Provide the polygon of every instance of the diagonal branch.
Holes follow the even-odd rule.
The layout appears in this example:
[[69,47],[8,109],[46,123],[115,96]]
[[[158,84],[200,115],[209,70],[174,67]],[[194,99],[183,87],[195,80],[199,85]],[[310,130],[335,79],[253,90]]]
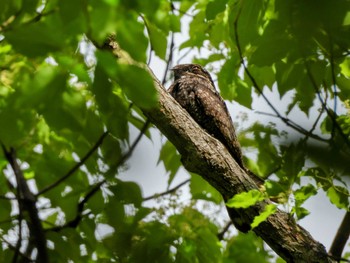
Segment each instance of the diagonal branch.
[[143,201],[147,201],[158,197],[173,193],[183,186],[190,182],[190,179],[186,180],[173,188],[161,193],[158,193],[148,197],[143,198]]
[[79,169],[86,161],[97,149],[103,142],[104,138],[108,135],[108,131],[104,132],[95,144],[83,158],[74,166],[69,170],[67,174],[62,177],[55,182],[39,191],[36,196],[39,196],[54,188],[61,183],[67,179]]
[[[51,231],[58,232],[65,228],[69,227],[70,228],[76,228],[80,222],[83,218],[82,214],[84,209],[85,204],[89,201],[90,198],[94,196],[100,189],[102,185],[104,185],[107,181],[107,179],[103,179],[103,180],[92,186],[92,188],[86,193],[84,197],[77,205],[77,214],[74,219],[71,220],[65,224],[61,226],[57,226],[52,228],[46,229],[46,231]],[[116,169],[119,167],[130,157],[143,136],[148,128],[150,123],[148,119],[144,124],[139,134],[133,143],[130,147],[127,153],[126,153],[109,169],[112,170]]]
[[350,234],[350,211],[347,211],[337,232],[330,249],[329,254],[333,256],[336,260],[340,260],[342,255],[343,250],[349,238]]

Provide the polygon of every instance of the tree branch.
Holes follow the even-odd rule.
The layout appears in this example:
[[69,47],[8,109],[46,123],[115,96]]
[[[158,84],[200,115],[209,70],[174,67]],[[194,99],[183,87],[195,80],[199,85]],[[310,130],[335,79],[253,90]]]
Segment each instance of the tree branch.
[[29,218],[28,226],[30,233],[30,237],[34,239],[34,242],[38,252],[37,257],[37,262],[41,263],[45,263],[49,262],[47,253],[46,242],[46,238],[41,223],[38,210],[36,206],[36,199],[34,194],[30,190],[24,177],[16,158],[15,150],[12,147],[9,152],[2,143],[2,148],[5,156],[12,168],[15,175],[16,180],[17,184],[18,194],[19,209],[23,209],[23,210],[28,212]]
[[231,221],[227,223],[221,232],[219,232],[217,236],[219,240],[223,240],[225,234],[229,229],[232,225],[232,222]]
[[147,201],[158,197],[173,193],[174,192],[178,189],[185,185],[186,184],[190,182],[190,179],[189,179],[187,180],[186,180],[173,188],[161,193],[158,193],[148,197],[143,198],[143,201]]
[[335,260],[340,260],[342,255],[343,250],[350,235],[350,211],[348,211],[345,215],[339,228],[334,239],[330,249],[329,254],[333,256]]
[[86,161],[97,149],[103,142],[104,138],[108,135],[108,131],[104,132],[95,144],[83,158],[74,166],[69,170],[67,174],[62,177],[55,182],[39,191],[36,196],[39,196],[54,188],[65,180],[67,179],[79,169]]

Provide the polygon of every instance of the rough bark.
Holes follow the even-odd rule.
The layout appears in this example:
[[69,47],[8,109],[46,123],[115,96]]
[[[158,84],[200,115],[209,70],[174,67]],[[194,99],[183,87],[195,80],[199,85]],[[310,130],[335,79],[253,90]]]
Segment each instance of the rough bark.
[[[164,89],[159,81],[153,75],[156,88],[159,94],[159,104],[157,108],[150,110],[143,110],[144,113],[150,120],[175,146],[181,155],[183,164],[188,171],[198,173],[214,187],[224,196],[232,196],[239,193],[253,189],[258,189],[253,180],[241,169],[231,156],[227,150],[220,142],[209,135],[203,130],[193,120],[186,111],[181,108],[177,103]],[[290,215],[279,210],[253,230],[260,237],[279,255],[288,262],[334,262],[328,255],[324,246],[312,238],[312,237],[305,229],[298,225]],[[255,216],[259,214],[269,202],[265,201],[245,209],[235,210],[247,223],[251,223]]]

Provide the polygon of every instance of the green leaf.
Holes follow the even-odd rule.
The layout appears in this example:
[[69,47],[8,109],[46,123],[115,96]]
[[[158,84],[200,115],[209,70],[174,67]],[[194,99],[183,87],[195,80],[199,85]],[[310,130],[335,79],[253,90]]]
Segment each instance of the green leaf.
[[88,210],[89,208],[93,214],[98,215],[104,208],[105,199],[104,198],[101,190],[98,190],[98,191],[94,193],[92,197],[90,198],[85,206]]
[[304,218],[311,213],[308,210],[303,207],[299,206],[296,206],[292,208],[291,213],[295,213],[298,220],[300,220]]
[[3,0],[2,2],[2,6],[0,10],[0,24],[2,24],[14,14],[18,12],[21,8],[22,2],[21,0]]
[[209,20],[213,20],[216,16],[217,14],[222,12],[225,11],[226,7],[227,0],[217,0],[215,1],[210,1],[207,6],[206,9],[206,18]]
[[152,108],[157,105],[158,99],[153,80],[149,73],[144,69],[135,65],[118,64],[118,71],[117,75],[118,83],[121,87],[130,100],[132,100],[138,107],[143,108]]
[[64,32],[64,28],[58,16],[59,15],[50,15],[46,20],[40,21],[36,23],[32,23],[24,25],[12,30],[5,33],[5,37],[12,45],[17,51],[29,57],[44,56],[51,52],[59,51],[64,48],[66,44],[63,40],[67,37]]
[[327,191],[327,195],[332,203],[341,209],[348,209],[349,205],[349,192],[346,188],[338,186],[331,186]]
[[151,22],[147,21],[147,23],[146,23],[148,31],[151,44],[151,48],[155,51],[156,55],[160,57],[161,59],[165,60],[166,53],[167,49],[167,37],[164,32],[157,27],[153,24]]
[[95,95],[95,98],[101,114],[101,118],[107,127],[108,131],[118,138],[124,139],[128,138],[128,131],[127,120],[129,109],[128,103],[115,91],[119,91],[120,94],[121,92],[119,87],[114,88],[113,85],[109,79],[109,75],[110,76],[116,77],[118,68],[115,59],[112,55],[105,52],[97,52],[98,63],[95,69],[95,73],[94,82],[92,86],[92,91]]
[[137,184],[133,182],[129,182],[117,181],[119,182],[115,185],[110,187],[109,189],[113,192],[114,196],[117,200],[123,204],[133,204],[137,207],[141,206],[142,201],[142,197],[141,190],[138,184]]
[[236,61],[237,57],[232,57],[234,58],[227,59],[221,69],[217,76],[218,76],[218,82],[220,90],[220,92],[223,98],[229,100],[233,100],[237,97],[237,93],[236,88],[234,84],[234,82],[236,79],[237,72],[240,64]]
[[308,199],[312,196],[316,195],[317,194],[317,190],[313,185],[309,184],[305,186],[304,186],[299,189],[295,190],[294,193],[295,200],[298,206],[299,206],[305,202]]
[[244,192],[237,194],[226,202],[226,206],[234,208],[247,208],[251,206],[256,204],[256,203],[265,199],[264,195],[258,190],[257,189],[253,189],[247,192]]
[[80,39],[75,36],[80,35],[86,32],[87,28],[87,22],[88,20],[86,16],[87,10],[86,2],[82,0],[77,0],[73,1],[67,0],[59,0],[58,3],[58,7],[61,18],[64,28],[65,32],[71,38],[77,41]]
[[[101,89],[104,88],[109,95],[111,85],[107,77],[107,76],[116,81],[131,101],[132,100],[139,108],[148,108],[155,107],[158,101],[157,94],[154,85],[153,80],[149,73],[144,69],[138,66],[134,65],[129,65],[117,62],[116,58],[112,54],[105,52],[97,52],[98,63],[101,67],[97,67],[96,70],[99,77],[98,79],[101,84]],[[96,83],[96,93],[98,92],[98,88]],[[103,68],[104,74],[99,70]],[[102,102],[99,104],[102,105]],[[102,97],[102,93],[100,96]]]
[[[340,62],[341,73],[348,78],[350,78],[350,58],[348,57],[347,56],[341,64]],[[349,13],[349,20],[350,18],[350,11]]]
[[200,176],[192,173],[191,176],[190,190],[193,199],[199,199],[204,200],[211,201],[217,204],[220,204],[222,200],[221,194],[212,186],[205,180]]
[[6,220],[11,220],[11,217],[10,217],[12,209],[10,200],[0,199],[0,221],[3,222],[8,221]]
[[127,51],[135,60],[142,62],[146,62],[146,56],[148,44],[148,40],[145,36],[144,31],[144,25],[137,20],[138,14],[130,14],[122,16],[119,19],[116,36],[118,43],[122,49]]
[[252,221],[251,227],[253,228],[257,227],[260,223],[264,222],[268,217],[277,211],[277,209],[276,205],[272,204],[268,204],[267,206],[266,204],[264,211],[254,218],[253,223]]
[[[193,18],[190,24],[190,27],[189,34],[191,37],[186,41],[181,44],[179,49],[181,50],[188,47],[197,47],[199,48],[203,46],[203,43],[206,39],[206,33],[208,28],[208,24],[204,23],[205,19],[205,12],[201,11],[200,10]],[[202,32],[199,35],[198,32]]]
[[303,65],[302,64],[290,63],[285,63],[281,61],[276,63],[275,62],[276,76],[277,86],[281,97],[286,94],[286,92],[296,88],[300,83],[300,76],[303,76],[305,73],[305,69]]
[[160,153],[158,161],[158,164],[162,161],[166,170],[166,171],[170,172],[168,182],[168,186],[170,186],[173,180],[181,165],[181,161],[180,160],[181,158],[176,149],[170,141],[166,141],[162,147]]
[[286,184],[290,184],[294,183],[295,180],[298,180],[298,175],[303,167],[305,162],[305,146],[303,142],[301,141],[300,143],[296,144],[292,144],[287,147],[288,148],[283,149],[283,164],[279,172],[278,171],[278,175],[281,179],[283,183],[284,181]]
[[236,99],[234,100],[243,106],[244,106],[250,109],[251,108],[252,100],[252,96],[251,94],[252,88],[247,85],[247,83],[242,80],[238,77],[236,78],[235,87],[237,95]]
[[265,247],[264,242],[260,239],[256,239],[256,235],[252,232],[249,232],[245,234],[240,233],[237,235],[232,237],[227,241],[227,245],[224,251],[224,258],[223,262],[226,263],[254,262],[265,263],[271,262],[271,255],[269,255],[268,251]]
[[118,15],[116,11],[115,3],[108,1],[94,0],[88,1],[89,26],[91,30],[91,36],[97,43],[101,45],[105,41],[108,34],[115,32],[117,20]]
[[260,88],[264,88],[262,87],[267,86],[271,89],[276,80],[275,79],[275,74],[273,68],[274,67],[258,67],[253,65],[249,65],[249,70],[252,75]]
[[262,176],[270,174],[275,168],[280,166],[281,160],[275,144],[272,140],[272,136],[278,136],[279,134],[276,129],[272,126],[264,126],[256,123],[247,131],[253,133],[254,139],[249,141],[252,143],[245,146],[255,147],[259,150],[258,154],[257,165],[258,169],[257,173]]
[[264,1],[260,0],[256,1],[244,1],[239,3],[239,7],[234,1],[230,1],[231,3],[229,13],[230,36],[233,44],[236,40],[234,30],[234,24],[237,18],[237,15],[239,15],[239,19],[238,21],[237,28],[238,32],[237,33],[239,37],[239,43],[244,53],[244,51],[246,46],[253,41],[257,39],[258,36],[259,22],[262,17],[262,13]]
[[259,66],[270,66],[275,63],[280,61],[287,56],[290,51],[295,47],[295,43],[293,43],[285,32],[285,28],[283,24],[273,20],[271,20],[265,29],[261,37],[256,38],[253,42],[253,45],[257,47],[256,49],[250,57],[249,64],[253,64]]

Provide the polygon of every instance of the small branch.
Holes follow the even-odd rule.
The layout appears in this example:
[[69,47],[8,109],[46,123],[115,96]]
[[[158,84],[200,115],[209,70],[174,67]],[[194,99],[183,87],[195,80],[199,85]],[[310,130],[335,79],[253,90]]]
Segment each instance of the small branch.
[[140,131],[139,135],[137,137],[129,149],[127,153],[126,153],[116,162],[115,167],[119,167],[120,166],[131,156],[137,145],[147,130],[149,126],[151,120],[147,119]]
[[86,155],[82,158],[80,162],[79,162],[69,170],[67,174],[62,177],[52,184],[44,188],[40,191],[38,192],[36,196],[39,196],[54,188],[65,180],[67,179],[79,169],[86,161],[98,148],[103,142],[104,138],[108,135],[108,131],[104,132],[95,144]]
[[341,259],[342,253],[345,246],[350,235],[350,211],[348,211],[345,215],[339,228],[334,239],[328,254],[332,255],[336,260],[337,260]]
[[345,144],[350,148],[350,142],[348,138],[344,133],[342,129],[336,119],[337,116],[335,112],[333,112],[329,109],[327,105],[323,99],[318,89],[318,87],[314,78],[307,63],[305,59],[305,65],[308,76],[313,86],[319,100],[321,104],[324,108],[329,118],[331,119],[333,124],[335,128],[339,133],[344,140]]
[[[294,129],[296,130],[300,133],[305,135],[311,138],[318,140],[318,141],[329,142],[329,140],[321,137],[315,134],[311,133],[309,133],[311,132],[303,129],[303,130]],[[260,111],[255,111],[255,113],[259,114],[273,117],[277,118],[281,118],[280,117],[274,114],[270,113],[268,113]],[[287,118],[284,119],[290,122],[295,123]]]
[[77,213],[76,217],[65,224],[61,226],[54,227],[49,229],[46,229],[46,231],[51,231],[58,232],[65,228],[76,228],[79,224],[83,217],[82,216],[83,210],[85,205],[89,200],[100,188],[106,181],[107,180],[102,180],[102,181],[93,186],[90,190],[80,202],[78,203],[77,208]]
[[[309,137],[313,138],[312,135],[313,135],[313,131],[314,131],[323,113],[324,113],[325,108],[322,104],[322,110],[321,108],[320,112],[315,121],[313,124],[312,128],[309,131],[307,135],[306,133],[306,138],[305,136],[304,141],[307,141]],[[324,140],[327,141],[329,140]]]
[[[24,254],[19,251],[20,256],[24,259],[26,260],[23,262],[28,263],[32,263],[32,262],[34,263],[34,261],[30,258]],[[10,242],[3,238],[1,238],[1,240],[3,243],[7,243],[6,244],[10,249],[14,250],[17,248],[10,243]]]
[[166,65],[166,70],[165,68],[164,75],[162,80],[162,84],[163,86],[166,82],[166,77],[169,70],[170,66],[172,63],[173,58],[174,42],[174,33],[171,33],[171,40],[169,49],[169,53]]
[[229,221],[223,229],[222,231],[217,234],[217,236],[219,240],[223,240],[225,234],[229,229],[231,226],[232,225],[233,225],[232,221]]
[[336,114],[337,110],[337,85],[335,72],[334,63],[334,57],[333,42],[331,38],[330,41],[330,60],[331,70],[332,82],[334,98],[334,103],[333,110]]
[[11,197],[7,197],[3,195],[0,195],[0,199],[5,200],[12,201],[10,200],[15,200],[18,198]]
[[[107,181],[108,180],[104,179],[98,183],[91,188],[86,194],[84,198],[78,203],[77,208],[77,213],[76,217],[65,224],[61,226],[54,227],[49,229],[44,230],[47,231],[51,231],[58,232],[65,228],[69,227],[70,228],[76,228],[79,224],[83,217],[82,216],[83,210],[85,205],[92,196],[99,190],[100,190],[101,186],[107,182]],[[147,120],[141,130],[138,136],[133,143],[129,149],[127,153],[126,153],[117,161],[115,165],[110,168],[110,169],[114,170],[113,169],[118,167],[124,163],[131,155],[142,137],[146,131],[148,127],[150,122]]]
[[143,201],[147,201],[158,197],[173,193],[180,188],[190,182],[190,179],[186,180],[173,188],[161,193],[155,194],[151,196],[143,198]]

